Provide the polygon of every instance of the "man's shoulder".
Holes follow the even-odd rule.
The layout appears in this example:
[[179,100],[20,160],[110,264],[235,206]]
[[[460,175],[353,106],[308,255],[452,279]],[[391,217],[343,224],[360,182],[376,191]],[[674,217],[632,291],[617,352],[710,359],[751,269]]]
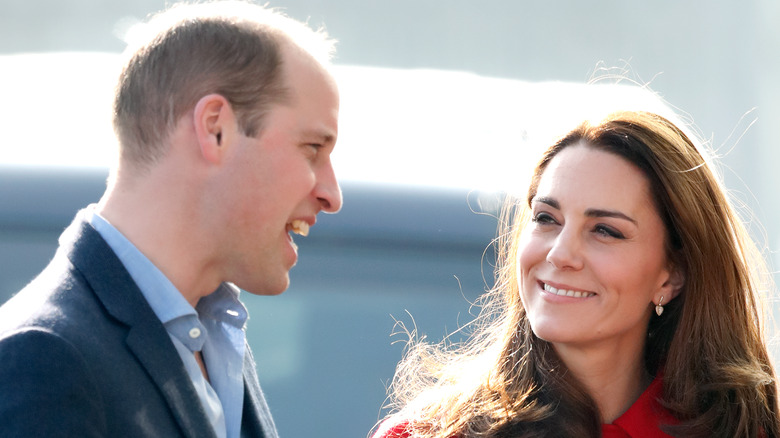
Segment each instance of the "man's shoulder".
[[65,330],[71,324],[81,326],[94,322],[94,318],[102,312],[94,294],[82,275],[63,257],[56,258],[30,283],[0,307],[0,339],[7,333],[28,327],[37,327],[56,332]]
[[105,318],[105,310],[98,289],[116,289],[123,293],[128,282],[121,272],[122,266],[110,248],[101,237],[87,222],[82,210],[60,238],[60,244],[52,259],[42,272],[26,286],[0,307],[0,334],[22,327],[41,327],[56,331],[72,325],[82,328],[100,318]]

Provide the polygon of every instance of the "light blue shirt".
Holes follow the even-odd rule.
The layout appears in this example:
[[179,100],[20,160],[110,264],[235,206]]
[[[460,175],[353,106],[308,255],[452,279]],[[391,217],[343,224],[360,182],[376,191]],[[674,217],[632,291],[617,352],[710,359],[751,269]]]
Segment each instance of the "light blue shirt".
[[[242,418],[244,390],[243,377],[243,362],[245,351],[245,324],[248,317],[247,310],[239,300],[239,289],[230,283],[224,283],[213,293],[201,299],[194,309],[165,275],[122,234],[90,206],[86,211],[88,220],[113,250],[137,285],[152,309],[166,329],[191,379],[208,418],[219,438],[239,438]],[[194,355],[197,350],[201,352],[211,382],[205,379]]]

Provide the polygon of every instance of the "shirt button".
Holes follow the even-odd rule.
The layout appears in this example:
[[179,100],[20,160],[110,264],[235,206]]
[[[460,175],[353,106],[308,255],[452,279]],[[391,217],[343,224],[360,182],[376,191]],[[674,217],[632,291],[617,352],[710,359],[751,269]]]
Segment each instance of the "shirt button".
[[194,327],[189,330],[189,336],[194,339],[199,337],[201,335],[201,331],[198,327]]

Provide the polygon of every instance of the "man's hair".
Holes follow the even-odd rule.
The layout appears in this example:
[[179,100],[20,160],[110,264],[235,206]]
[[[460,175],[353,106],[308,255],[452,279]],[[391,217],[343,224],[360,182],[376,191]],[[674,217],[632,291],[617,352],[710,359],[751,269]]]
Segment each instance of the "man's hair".
[[221,1],[197,4],[179,4],[154,16],[146,23],[134,26],[128,34],[128,45],[125,62],[117,84],[114,103],[113,126],[119,141],[121,158],[137,165],[151,165],[166,153],[166,141],[180,118],[192,110],[201,97],[214,93],[224,96],[237,114],[239,126],[245,135],[256,136],[262,128],[263,117],[273,103],[284,103],[287,96],[286,84],[282,75],[282,47],[286,44],[296,45],[322,65],[328,65],[334,45],[322,29],[315,31],[277,11],[242,1]]

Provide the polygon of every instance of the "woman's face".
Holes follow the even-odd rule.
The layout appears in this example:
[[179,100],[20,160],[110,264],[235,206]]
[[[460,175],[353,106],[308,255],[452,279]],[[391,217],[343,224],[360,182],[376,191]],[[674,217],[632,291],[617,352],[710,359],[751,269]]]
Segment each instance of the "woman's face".
[[648,181],[638,168],[621,157],[583,145],[574,145],[561,150],[550,162],[541,178],[536,195],[532,201],[532,219],[522,232],[518,254],[517,267],[522,300],[534,334],[558,347],[567,345],[582,347],[608,345],[617,347],[622,344],[642,348],[653,307],[652,303],[670,292],[670,269],[665,252],[665,228],[652,199]]

